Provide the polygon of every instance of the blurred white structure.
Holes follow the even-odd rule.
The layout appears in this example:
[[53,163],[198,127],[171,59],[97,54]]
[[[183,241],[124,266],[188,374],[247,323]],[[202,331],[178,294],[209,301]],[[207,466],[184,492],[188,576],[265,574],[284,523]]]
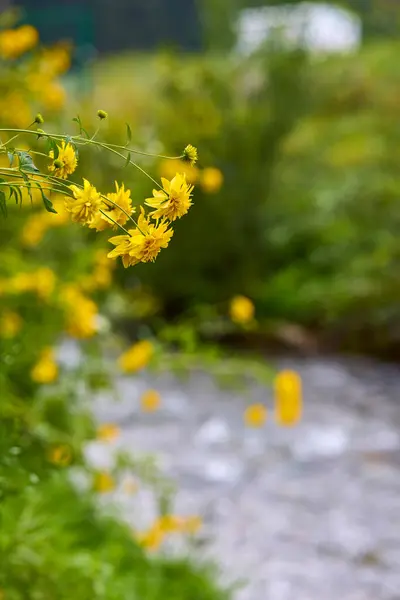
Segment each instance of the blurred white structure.
[[361,21],[356,15],[344,9],[327,4],[316,4],[305,2],[295,5],[269,6],[241,11],[238,23],[238,36],[237,49],[240,53],[249,54],[255,50],[275,32],[279,30],[288,43],[308,48],[313,51],[343,52],[355,49],[361,44]]

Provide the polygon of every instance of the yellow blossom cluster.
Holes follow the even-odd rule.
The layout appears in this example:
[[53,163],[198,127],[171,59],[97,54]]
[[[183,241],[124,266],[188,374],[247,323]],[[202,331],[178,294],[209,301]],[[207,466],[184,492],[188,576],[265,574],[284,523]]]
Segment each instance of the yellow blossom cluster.
[[35,47],[39,40],[39,36],[37,30],[30,25],[24,25],[14,29],[8,29],[0,32],[0,56],[4,59],[13,59],[17,58],[34,47]]
[[[0,56],[3,60],[2,67],[2,94],[0,100],[0,115],[1,121],[15,127],[26,128],[33,119],[33,106],[39,104],[41,108],[50,111],[58,111],[64,106],[66,99],[66,92],[58,77],[69,69],[71,51],[68,45],[63,44],[48,48],[38,48],[39,38],[37,30],[29,24],[11,29],[7,29],[0,32]],[[15,60],[20,58],[23,54],[23,68],[16,70],[15,65]]]
[[31,272],[20,272],[8,279],[0,280],[0,289],[2,294],[11,295],[31,292],[36,293],[39,298],[43,300],[48,300],[54,291],[56,283],[56,275],[49,267],[42,267]]

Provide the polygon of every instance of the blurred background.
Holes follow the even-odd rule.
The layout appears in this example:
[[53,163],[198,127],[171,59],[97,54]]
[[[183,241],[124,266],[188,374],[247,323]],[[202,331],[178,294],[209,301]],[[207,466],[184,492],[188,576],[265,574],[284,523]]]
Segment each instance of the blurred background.
[[[21,208],[10,205],[8,218],[0,220],[0,263],[1,441],[0,483],[4,486],[4,566],[0,573],[0,600],[63,600],[71,580],[77,581],[77,600],[220,600],[225,585],[244,580],[232,596],[241,600],[337,600],[398,600],[400,587],[399,499],[400,351],[400,174],[398,150],[400,140],[399,0],[298,1],[292,0],[0,0],[1,127],[26,127],[40,110],[46,131],[76,133],[75,114],[92,135],[98,108],[108,112],[98,138],[125,146],[128,123],[131,146],[153,155],[180,156],[188,142],[199,148],[198,164],[140,155],[136,162],[158,180],[182,171],[195,187],[193,208],[175,224],[173,241],[154,262],[127,269],[106,259],[107,237],[69,223],[60,198],[53,199],[60,215],[45,214],[35,190]],[[124,168],[117,156],[81,147],[76,180],[86,177],[104,193],[123,179],[137,205],[152,193],[140,170]],[[205,532],[182,563],[173,544],[154,556],[177,522],[159,520],[176,513],[201,517]],[[274,374],[283,371],[303,385],[303,393],[291,393],[293,423],[275,414],[279,397]],[[31,25],[24,53],[8,42],[7,31]],[[96,514],[99,493],[111,497],[120,512],[112,517]],[[134,530],[148,532],[140,544],[122,530],[120,513]],[[211,575],[198,567],[205,557],[221,565],[221,574]],[[157,468],[141,462],[136,455],[148,452],[158,457]],[[73,490],[89,480],[85,501]],[[131,354],[117,366],[117,357],[130,345]],[[27,518],[13,528],[25,506]],[[163,477],[177,485],[173,495]]]
[[[191,170],[192,181],[198,183],[196,207],[183,225],[178,225],[172,249],[162,255],[155,266],[139,266],[133,274],[119,272],[117,277],[126,290],[138,279],[157,294],[161,312],[169,318],[183,315],[201,305],[218,306],[239,292],[254,299],[265,338],[286,340],[295,325],[304,328],[302,339],[313,338],[326,347],[396,356],[399,348],[397,261],[397,211],[398,173],[396,157],[398,104],[396,55],[399,13],[397,2],[372,0],[332,3],[256,2],[212,0],[124,1],[67,0],[63,1],[29,0],[20,3],[24,20],[37,28],[44,44],[66,41],[72,45],[72,67],[64,81],[70,93],[68,108],[89,115],[100,102],[110,114],[107,138],[124,135],[125,121],[131,124],[136,143],[157,152],[178,155],[188,140],[200,149],[199,169]],[[94,168],[101,183],[114,179],[113,160],[100,155]],[[159,164],[150,166],[161,172],[175,167]],[[2,1],[3,9],[13,4]],[[133,178],[126,184],[139,185]]]

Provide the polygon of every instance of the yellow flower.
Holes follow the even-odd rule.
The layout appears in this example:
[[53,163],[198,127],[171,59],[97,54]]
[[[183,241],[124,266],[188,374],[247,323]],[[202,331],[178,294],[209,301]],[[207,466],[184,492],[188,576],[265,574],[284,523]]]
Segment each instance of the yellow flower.
[[125,191],[124,184],[120,186],[115,181],[116,193],[109,193],[105,196],[113,203],[107,204],[104,200],[104,207],[102,207],[102,213],[98,213],[89,226],[99,231],[102,231],[109,227],[118,228],[111,220],[107,218],[108,216],[120,225],[125,225],[129,217],[126,215],[132,215],[135,210],[132,206],[132,202],[130,197],[131,193],[129,189]]
[[54,350],[51,348],[44,348],[41,353],[38,362],[34,366],[31,371],[31,377],[33,381],[37,383],[44,384],[50,383],[56,380],[58,376],[58,366],[54,358]]
[[157,522],[158,527],[164,532],[167,533],[181,532],[185,522],[184,518],[179,516],[167,514],[160,517]]
[[251,321],[254,317],[255,310],[254,305],[250,299],[242,295],[238,295],[233,298],[230,303],[230,316],[232,320],[236,323],[241,324],[245,324]]
[[66,313],[66,330],[68,334],[75,338],[82,339],[91,337],[97,333],[98,327],[98,308],[94,301],[89,298],[82,293],[78,286],[71,284],[62,287],[60,291],[60,301]]
[[302,384],[300,376],[295,372],[288,370],[281,372],[276,376],[274,384],[275,398],[275,414],[276,420],[279,424],[287,426],[293,425],[299,421],[302,415]]
[[150,551],[154,551],[158,549],[163,542],[165,537],[165,532],[159,527],[158,523],[154,524],[148,531],[140,535],[138,540],[141,545],[145,548]]
[[13,311],[5,310],[0,319],[0,337],[5,338],[11,338],[15,337],[21,329],[23,321],[19,314]]
[[124,267],[132,266],[140,262],[145,262],[154,261],[162,248],[166,248],[173,234],[172,230],[168,228],[168,223],[162,222],[158,225],[150,224],[146,218],[142,206],[141,213],[138,220],[138,228],[129,230],[129,235],[119,235],[108,240],[117,247],[108,254],[108,258],[116,258],[121,255]]
[[199,176],[199,170],[196,166],[190,165],[190,164],[179,159],[166,159],[161,162],[159,168],[160,175],[168,179],[172,179],[176,173],[181,173],[185,175],[188,183],[193,184],[198,180]]
[[57,111],[61,109],[64,105],[66,100],[66,92],[62,85],[57,82],[51,81],[45,86],[41,90],[41,100],[44,105],[48,110]]
[[189,164],[193,166],[197,162],[198,158],[198,153],[197,148],[190,144],[188,144],[185,148],[183,152],[184,160],[188,162],[189,162]]
[[82,189],[75,185],[69,186],[73,193],[74,198],[67,197],[65,201],[65,207],[67,211],[71,213],[71,217],[72,221],[90,225],[93,219],[98,213],[102,202],[101,197],[94,186],[91,185],[88,180],[83,179],[84,185],[83,189]]
[[43,299],[46,299],[50,297],[54,290],[56,282],[56,276],[54,272],[50,268],[44,267],[39,269],[32,274],[35,279],[35,286],[38,296]]
[[154,412],[158,410],[160,406],[161,402],[161,397],[159,393],[155,390],[147,390],[142,396],[140,401],[141,405],[141,409],[145,412]]
[[107,493],[113,491],[115,488],[115,483],[112,477],[109,473],[105,472],[100,472],[95,474],[93,485],[94,490],[101,493]]
[[267,410],[263,404],[259,403],[258,404],[254,404],[247,407],[244,414],[244,419],[247,426],[256,428],[261,427],[265,424],[267,417]]
[[217,168],[213,167],[208,167],[203,170],[201,175],[200,184],[202,188],[205,193],[214,193],[218,192],[221,187],[223,183],[223,175],[221,171]]
[[120,430],[118,426],[112,423],[106,423],[101,425],[100,425],[97,431],[97,439],[108,442],[113,442],[118,438],[120,434]]
[[151,342],[147,340],[143,340],[136,343],[123,354],[119,357],[119,367],[125,372],[135,372],[145,368],[151,359],[154,353],[154,348]]
[[72,453],[71,449],[68,445],[65,444],[51,448],[48,455],[49,461],[56,465],[62,466],[66,466],[71,463],[72,457]]
[[25,246],[30,247],[36,246],[42,239],[48,227],[46,217],[48,213],[41,212],[43,213],[33,215],[27,220],[22,230],[21,235],[21,241]]
[[153,190],[153,198],[147,198],[145,201],[146,205],[156,209],[149,215],[155,219],[164,218],[173,221],[181,217],[187,213],[192,204],[191,197],[193,186],[187,183],[185,175],[177,173],[174,178],[170,181],[162,177],[161,178],[163,189]]
[[11,29],[1,32],[0,37],[0,55],[4,58],[9,59],[16,58],[36,45],[39,38],[37,30],[30,25],[25,25],[13,30]]
[[[65,179],[76,170],[78,160],[72,144],[68,143],[66,144],[63,139],[60,146],[57,145],[58,151],[58,156],[48,168],[49,171],[53,173],[55,177]],[[49,153],[49,158],[54,159],[54,152],[52,149]]]

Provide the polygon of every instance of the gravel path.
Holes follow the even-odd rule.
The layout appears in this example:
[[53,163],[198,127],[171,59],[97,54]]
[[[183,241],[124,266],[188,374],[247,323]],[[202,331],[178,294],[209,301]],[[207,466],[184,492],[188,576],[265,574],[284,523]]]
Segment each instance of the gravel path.
[[[201,514],[204,520],[206,541],[201,553],[216,558],[222,568],[224,581],[246,578],[246,585],[235,593],[236,600],[400,600],[400,369],[357,360],[297,359],[277,360],[277,367],[296,369],[303,377],[305,409],[303,423],[292,429],[277,428],[272,417],[263,429],[247,429],[243,423],[243,410],[250,401],[265,401],[272,413],[271,390],[255,389],[247,397],[217,388],[207,376],[195,373],[186,384],[166,376],[123,379],[119,384],[122,400],[116,403],[106,397],[99,398],[95,412],[101,422],[117,422],[123,430],[116,446],[134,452],[151,452],[158,456],[162,470],[177,482],[176,513],[181,514]],[[147,491],[131,496],[117,493],[115,497],[133,524],[137,515],[150,522],[154,515],[154,501]],[[163,399],[163,408],[154,414],[142,414],[139,408],[139,395],[149,387],[159,389]],[[88,449],[106,464],[109,459],[109,448]]]

